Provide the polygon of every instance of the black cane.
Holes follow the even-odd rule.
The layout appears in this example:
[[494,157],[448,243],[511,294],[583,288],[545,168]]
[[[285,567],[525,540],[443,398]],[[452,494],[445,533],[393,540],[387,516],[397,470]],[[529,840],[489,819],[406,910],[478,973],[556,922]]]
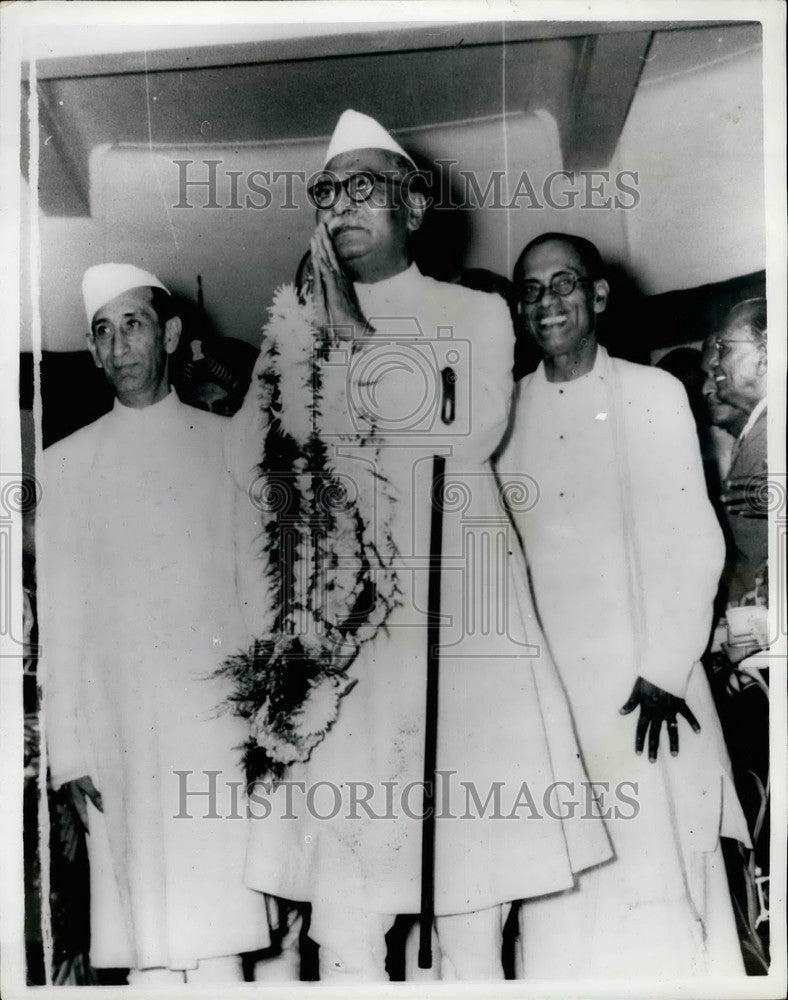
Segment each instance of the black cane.
[[[431,938],[434,915],[435,809],[435,783],[437,760],[437,748],[441,590],[442,536],[443,526],[445,456],[435,455],[433,459],[431,497],[430,553],[428,575],[427,662],[422,839],[420,930],[418,964],[421,969],[432,968]],[[441,419],[444,424],[451,424],[455,417],[455,390],[456,374],[449,366],[441,371],[442,386]]]

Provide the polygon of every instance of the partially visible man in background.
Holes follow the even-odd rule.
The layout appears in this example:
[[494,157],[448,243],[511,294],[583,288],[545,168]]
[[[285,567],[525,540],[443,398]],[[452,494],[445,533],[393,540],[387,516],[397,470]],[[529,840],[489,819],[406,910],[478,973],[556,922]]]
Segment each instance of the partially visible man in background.
[[52,784],[65,790],[87,827],[91,882],[91,962],[94,967],[128,967],[130,985],[243,981],[240,954],[269,944],[264,898],[242,884],[245,825],[227,818],[243,810],[242,781],[234,748],[245,737],[245,726],[231,716],[217,717],[217,706],[227,697],[226,683],[211,677],[225,655],[247,640],[236,599],[231,484],[223,459],[224,420],[182,404],[170,387],[167,364],[181,333],[180,317],[173,314],[169,292],[157,277],[131,265],[109,263],[90,268],[82,279],[90,353],[113,387],[116,399],[112,411],[46,451],[39,582],[48,758]]
[[722,500],[735,546],[733,572],[730,580],[728,598],[731,603],[737,603],[756,588],[756,579],[762,578],[768,559],[767,488],[767,328],[766,299],[754,298],[737,304],[729,313],[719,333],[703,347],[708,373],[704,388],[713,422],[735,436],[729,467],[723,482]]
[[711,426],[716,432],[714,438],[718,485],[726,477],[729,468],[733,444],[748,415],[736,406],[720,400],[715,379],[717,360],[716,334],[706,338],[702,346],[700,366],[703,379],[702,395]]
[[753,920],[747,957],[760,972],[768,965],[768,922],[761,919],[768,910],[762,894],[770,871],[770,839],[769,658],[761,652],[769,645],[768,600],[767,365],[767,315],[765,298],[751,298],[733,306],[718,332],[705,340],[703,358],[705,374],[704,393],[712,422],[731,435],[732,449],[722,470],[721,516],[728,540],[728,563],[722,589],[726,630],[716,635],[709,660],[733,764],[737,787],[748,820],[754,847],[753,855],[746,853],[734,886],[742,901],[741,913],[752,912],[746,900],[759,899],[760,915]]

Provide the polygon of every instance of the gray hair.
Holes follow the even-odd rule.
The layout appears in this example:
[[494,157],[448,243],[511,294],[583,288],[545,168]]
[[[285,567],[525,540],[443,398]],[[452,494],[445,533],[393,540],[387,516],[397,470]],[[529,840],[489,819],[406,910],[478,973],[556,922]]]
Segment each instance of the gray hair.
[[750,298],[735,305],[728,313],[724,324],[725,328],[747,328],[756,342],[765,349],[767,341],[767,304],[765,298]]

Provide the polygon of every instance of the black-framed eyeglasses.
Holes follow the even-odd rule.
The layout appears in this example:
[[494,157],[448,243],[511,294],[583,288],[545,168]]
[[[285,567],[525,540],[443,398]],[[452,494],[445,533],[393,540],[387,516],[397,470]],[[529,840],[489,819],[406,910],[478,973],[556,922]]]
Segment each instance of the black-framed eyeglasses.
[[715,338],[713,342],[718,358],[726,357],[731,351],[731,345],[736,344],[749,344],[756,347],[756,343],[753,338],[741,339],[742,338],[728,339],[724,340],[720,338]]
[[518,287],[518,296],[522,302],[529,305],[539,303],[548,287],[554,293],[562,297],[570,295],[578,285],[584,285],[592,283],[592,279],[584,276],[579,276],[572,272],[567,271],[554,274],[547,285],[535,280],[524,281]]
[[395,185],[401,183],[398,179],[390,177],[371,171],[361,171],[350,174],[341,180],[330,172],[323,173],[308,189],[308,194],[313,205],[320,209],[328,209],[333,207],[339,200],[343,190],[354,203],[364,203],[372,198],[376,185],[385,184]]

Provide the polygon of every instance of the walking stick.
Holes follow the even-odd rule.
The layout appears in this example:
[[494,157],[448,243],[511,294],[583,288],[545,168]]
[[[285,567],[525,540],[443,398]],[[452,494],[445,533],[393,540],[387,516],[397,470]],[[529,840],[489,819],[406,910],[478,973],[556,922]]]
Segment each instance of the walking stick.
[[[434,806],[437,753],[440,618],[441,586],[442,536],[443,524],[445,456],[435,455],[433,459],[431,494],[430,554],[428,576],[427,665],[422,835],[420,929],[418,960],[419,968],[428,969],[432,968],[432,954],[431,941],[434,910],[435,812]],[[441,371],[442,388],[441,419],[444,424],[450,425],[455,419],[455,391],[456,374],[449,366]]]

